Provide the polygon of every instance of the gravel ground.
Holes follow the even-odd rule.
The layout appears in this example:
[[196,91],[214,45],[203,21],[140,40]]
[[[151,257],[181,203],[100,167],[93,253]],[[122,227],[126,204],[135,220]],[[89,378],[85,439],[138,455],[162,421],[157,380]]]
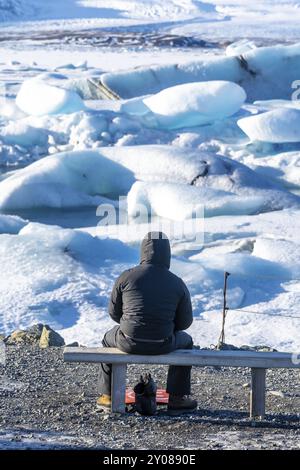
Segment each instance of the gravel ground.
[[[267,374],[267,418],[262,421],[251,421],[248,416],[250,371],[243,369],[194,368],[192,382],[193,393],[199,402],[198,410],[193,414],[174,418],[167,415],[165,407],[160,407],[156,417],[143,417],[134,413],[124,416],[103,414],[94,407],[97,394],[97,365],[63,363],[61,347],[42,350],[34,346],[8,346],[6,366],[0,365],[0,449],[15,448],[82,448],[115,449],[300,449],[300,394],[299,371],[287,370],[269,370]],[[166,377],[166,366],[145,367],[155,378],[158,385],[164,386]],[[130,366],[128,372],[128,383],[132,385],[137,383],[142,366]]]

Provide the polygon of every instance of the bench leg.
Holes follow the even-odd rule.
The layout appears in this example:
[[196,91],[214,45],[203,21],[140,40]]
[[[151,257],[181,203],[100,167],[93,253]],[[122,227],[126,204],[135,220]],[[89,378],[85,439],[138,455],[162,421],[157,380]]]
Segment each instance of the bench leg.
[[111,387],[112,401],[112,412],[125,413],[125,402],[126,384],[126,380],[127,364],[112,364],[112,383]]
[[266,387],[266,369],[258,368],[252,368],[251,371],[252,378],[252,382],[250,400],[250,417],[253,418],[258,417],[263,418],[265,414],[265,409]]

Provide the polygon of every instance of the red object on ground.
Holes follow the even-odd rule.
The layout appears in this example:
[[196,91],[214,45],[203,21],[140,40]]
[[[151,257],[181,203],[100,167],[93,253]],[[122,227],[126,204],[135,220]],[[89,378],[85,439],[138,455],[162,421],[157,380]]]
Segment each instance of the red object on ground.
[[[157,391],[156,398],[157,404],[168,404],[169,396],[169,395],[166,391],[162,389],[158,389]],[[135,394],[133,390],[134,389],[128,388],[130,389],[126,389],[126,393],[125,404],[127,405],[136,403],[135,402]]]

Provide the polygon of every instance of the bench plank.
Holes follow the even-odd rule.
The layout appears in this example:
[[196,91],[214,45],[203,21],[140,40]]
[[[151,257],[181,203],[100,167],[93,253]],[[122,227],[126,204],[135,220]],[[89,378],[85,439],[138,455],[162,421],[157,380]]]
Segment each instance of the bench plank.
[[72,347],[66,347],[64,351],[64,360],[67,362],[106,363],[117,364],[160,364],[171,365],[212,366],[239,367],[260,368],[264,369],[273,368],[300,368],[300,364],[293,362],[291,353],[264,352],[260,352],[228,350],[224,351],[212,350],[179,350],[168,354],[158,355],[134,355],[125,353],[115,348],[94,348]]
[[112,364],[112,412],[125,413],[126,369],[128,364],[152,364],[204,366],[243,367],[251,368],[252,382],[250,401],[250,415],[252,418],[265,416],[265,402],[266,390],[265,385],[266,373],[266,369],[271,368],[300,368],[300,361],[292,361],[293,357],[292,353],[261,352],[229,350],[225,351],[211,350],[179,350],[168,354],[160,355],[134,355],[125,353],[115,348],[100,348],[66,347],[64,351],[64,361],[69,362],[102,363]]

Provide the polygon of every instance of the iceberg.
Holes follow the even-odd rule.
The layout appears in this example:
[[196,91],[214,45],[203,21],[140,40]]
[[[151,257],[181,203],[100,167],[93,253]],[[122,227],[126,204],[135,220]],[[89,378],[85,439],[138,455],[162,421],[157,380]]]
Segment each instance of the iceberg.
[[[199,159],[199,152],[193,152],[189,160],[183,150],[165,146],[150,146],[117,147],[103,148],[96,150],[86,150],[60,153],[46,157],[16,172],[11,176],[0,182],[0,206],[1,210],[22,209],[36,207],[55,207],[96,206],[102,201],[99,195],[109,197],[116,197],[127,194],[134,182],[138,179],[165,181],[176,181],[190,184],[196,176],[206,171],[206,160]],[[197,160],[193,160],[193,156],[197,156]]]
[[[192,127],[211,123],[217,120],[221,120],[236,113],[246,100],[246,95],[243,89],[235,83],[222,81],[211,81],[209,82],[204,82],[183,84],[168,88],[152,96],[143,99],[143,103],[147,110],[151,112],[155,127],[170,129],[179,129],[185,127]],[[137,107],[139,114],[140,109]]]
[[80,96],[75,91],[63,87],[55,74],[54,84],[48,74],[35,77],[24,81],[16,98],[16,104],[22,111],[28,115],[39,116],[58,114],[69,114],[86,109],[85,105]]
[[288,280],[292,280],[292,274],[286,267],[275,261],[270,261],[248,253],[230,253],[211,255],[208,253],[199,253],[201,254],[191,256],[190,259],[198,262],[207,269],[219,270],[223,272],[228,270],[229,265],[231,275],[243,278],[244,277],[256,277],[276,278]]
[[106,201],[106,198],[116,198],[127,195],[135,181],[179,183],[190,186],[210,188],[230,192],[245,197],[256,195],[265,197],[264,210],[273,210],[285,207],[295,207],[299,205],[300,198],[283,189],[278,183],[272,183],[269,178],[259,175],[244,165],[228,158],[197,150],[190,150],[164,145],[145,145],[147,146],[112,147],[102,148],[98,150],[87,150],[59,153],[44,158],[18,171],[0,182],[0,210],[26,209],[36,207],[55,207],[96,206]]
[[248,136],[253,141],[261,141],[273,143],[300,142],[300,109],[284,107],[284,108],[275,109],[264,113],[240,119],[237,122],[239,126]]
[[261,175],[242,164],[227,157],[216,155],[196,149],[188,149],[164,145],[149,145],[143,146],[105,148],[101,149],[102,154],[132,171],[136,180],[147,182],[159,182],[174,183],[206,188],[233,193],[244,198],[257,196],[265,200],[261,211],[277,210],[289,207],[299,207],[300,198],[284,189],[280,183],[273,181],[267,176]]
[[108,201],[98,195],[105,195],[115,192],[126,192],[129,184],[134,182],[134,178],[131,172],[120,165],[107,159],[97,152],[82,152],[79,151],[53,155],[40,160],[15,173],[11,176],[0,182],[0,206],[1,210],[24,209],[42,207],[60,208],[65,207],[74,207],[95,206]]
[[182,64],[173,64],[145,66],[129,70],[108,72],[101,75],[100,80],[101,84],[118,95],[123,99],[127,99],[157,93],[165,88],[185,83],[219,80],[234,82],[238,84],[245,90],[249,103],[258,100],[281,99],[291,99],[293,81],[299,80],[300,74],[300,43],[287,46],[278,45],[269,47],[263,47],[250,50],[239,56],[207,58]]
[[135,216],[139,211],[139,207],[144,206],[150,213],[166,218],[181,221],[186,219],[190,219],[196,216],[201,218],[202,216],[209,217],[221,215],[241,215],[257,213],[260,209],[264,207],[264,198],[257,196],[240,197],[232,193],[204,187],[199,187],[169,183],[154,183],[136,182],[132,187],[127,197],[128,213],[131,217]]

